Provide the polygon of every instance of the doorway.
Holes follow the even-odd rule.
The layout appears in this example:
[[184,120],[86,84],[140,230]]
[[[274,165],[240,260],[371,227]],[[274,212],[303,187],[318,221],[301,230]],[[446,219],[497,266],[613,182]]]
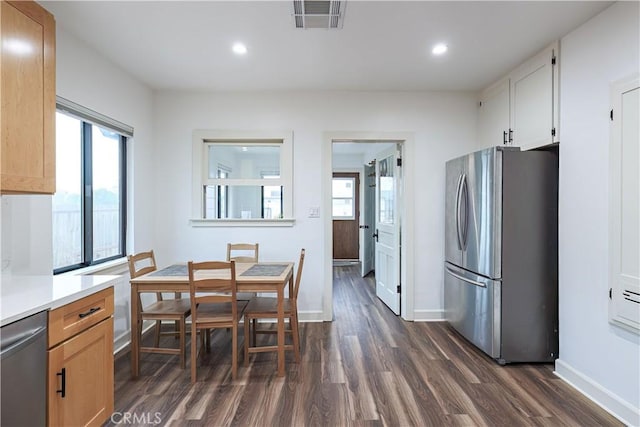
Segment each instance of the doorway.
[[[408,133],[372,133],[352,132],[338,133],[325,133],[323,149],[323,173],[324,179],[323,204],[325,212],[332,212],[333,199],[332,195],[333,173],[356,173],[360,175],[361,190],[359,242],[360,246],[358,260],[361,264],[363,276],[369,273],[364,265],[366,260],[373,264],[371,256],[366,254],[366,238],[375,239],[375,224],[369,224],[370,220],[365,219],[370,212],[365,208],[364,192],[377,184],[372,178],[376,155],[392,147],[404,153],[404,157],[410,159],[413,151],[413,135]],[[390,277],[394,278],[394,291],[398,285],[398,303],[395,311],[406,320],[413,320],[413,271],[407,268],[413,261],[413,242],[410,234],[413,229],[413,212],[406,207],[411,204],[402,202],[397,208],[396,217],[398,221],[398,243],[394,262],[398,263],[397,269],[386,270],[391,271]],[[333,260],[334,222],[331,215],[326,215],[324,224],[328,233],[325,233],[325,276],[323,312],[323,320],[330,321],[333,317]],[[411,200],[413,193],[413,183],[409,180],[401,180],[402,184],[397,193],[400,200]],[[402,167],[399,177],[410,176],[412,165],[410,160],[403,160],[402,165],[398,159],[397,166]],[[334,157],[334,151],[344,152],[347,147],[352,151],[340,157]],[[391,163],[387,160],[382,176],[386,176],[387,169]],[[401,245],[399,235],[400,229],[405,237]],[[363,156],[354,152],[355,147],[361,153],[367,153]],[[354,160],[354,155],[357,160],[356,166],[349,162]],[[375,275],[377,266],[372,265]],[[383,262],[389,262],[388,256]],[[395,168],[396,159],[392,161]]]

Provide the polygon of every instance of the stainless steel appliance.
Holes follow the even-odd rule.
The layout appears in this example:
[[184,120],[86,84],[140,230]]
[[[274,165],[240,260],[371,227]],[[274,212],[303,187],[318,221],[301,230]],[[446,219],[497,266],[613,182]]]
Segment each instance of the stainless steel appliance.
[[45,311],[3,326],[0,331],[0,368],[1,372],[0,409],[0,426],[44,426],[46,422],[46,389],[47,347],[47,312]]
[[445,319],[462,335],[501,364],[513,362],[539,362],[552,361],[558,357],[557,259],[558,151],[521,151],[516,147],[493,147],[446,162],[445,284],[444,295]]

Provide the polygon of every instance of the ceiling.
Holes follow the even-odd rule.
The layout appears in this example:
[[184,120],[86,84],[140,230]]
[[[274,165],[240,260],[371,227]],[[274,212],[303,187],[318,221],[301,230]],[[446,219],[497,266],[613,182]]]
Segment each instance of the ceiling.
[[[611,2],[583,1],[538,1],[526,2],[504,1],[347,1],[342,29],[295,29],[292,1],[45,1],[40,2],[55,15],[57,24],[153,89],[234,91],[331,90],[385,90],[402,91],[425,90],[480,90],[553,41],[560,38],[608,6]],[[450,50],[439,58],[431,54],[431,47],[438,42],[445,42]],[[231,46],[237,40],[246,44],[249,52],[241,57],[232,53]]]

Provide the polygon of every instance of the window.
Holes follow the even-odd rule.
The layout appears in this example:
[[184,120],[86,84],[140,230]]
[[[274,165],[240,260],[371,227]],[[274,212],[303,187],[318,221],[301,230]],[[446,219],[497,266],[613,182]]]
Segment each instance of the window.
[[[282,192],[282,186],[262,186],[262,218],[270,219],[281,218],[283,217]],[[275,179],[279,178],[279,175],[275,173],[267,173],[262,175],[264,179]]]
[[395,182],[393,162],[393,156],[390,156],[383,159],[378,162],[379,166],[379,180],[378,197],[379,203],[378,222],[384,224],[394,224]]
[[248,222],[255,223],[279,223],[284,224],[292,222],[292,154],[290,133],[280,132],[240,132],[196,131],[194,135],[194,179],[193,214],[192,225],[221,225]]
[[333,219],[338,220],[351,220],[355,219],[355,178],[349,177],[334,177],[332,181],[332,209]]
[[101,116],[88,110],[64,100],[59,99],[56,115],[56,184],[57,190],[52,199],[53,227],[53,263],[54,273],[64,272],[125,256],[126,249],[126,147],[127,135],[106,125]]

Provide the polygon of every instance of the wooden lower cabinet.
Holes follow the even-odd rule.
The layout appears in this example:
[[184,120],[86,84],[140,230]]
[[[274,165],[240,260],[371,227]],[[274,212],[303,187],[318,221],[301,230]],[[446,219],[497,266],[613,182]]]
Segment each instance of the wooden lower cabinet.
[[[114,368],[113,345],[113,318],[107,310],[108,317],[48,349],[47,388],[48,426],[100,426],[111,417],[114,409]],[[91,303],[91,296],[59,309],[63,311],[83,304],[85,300]],[[50,328],[52,316],[50,311]],[[98,313],[97,307],[93,312]],[[113,295],[111,287],[111,300]]]

